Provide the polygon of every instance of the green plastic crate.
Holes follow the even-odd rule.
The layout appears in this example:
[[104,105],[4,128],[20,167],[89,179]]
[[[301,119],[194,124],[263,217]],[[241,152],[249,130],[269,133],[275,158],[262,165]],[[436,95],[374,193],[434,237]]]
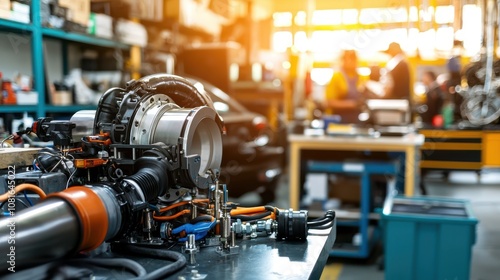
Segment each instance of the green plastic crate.
[[389,197],[384,205],[381,221],[384,238],[384,256],[385,276],[386,280],[418,280],[422,279],[429,280],[435,279],[444,280],[468,280],[470,274],[471,250],[476,238],[476,227],[478,220],[473,216],[469,202],[465,200],[427,197]]

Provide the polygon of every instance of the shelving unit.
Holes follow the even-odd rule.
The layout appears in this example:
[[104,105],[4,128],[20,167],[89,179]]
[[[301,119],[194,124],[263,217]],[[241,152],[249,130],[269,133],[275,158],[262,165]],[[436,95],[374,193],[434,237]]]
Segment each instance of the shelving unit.
[[82,105],[60,106],[50,105],[45,103],[46,97],[46,83],[44,69],[44,61],[43,38],[49,38],[58,39],[64,42],[74,42],[93,46],[119,49],[124,50],[130,50],[132,46],[116,41],[89,35],[69,32],[63,30],[47,28],[41,25],[41,12],[40,1],[31,1],[31,23],[28,24],[4,19],[0,19],[0,32],[5,31],[21,34],[29,35],[31,39],[31,50],[34,91],[38,92],[38,105],[0,105],[0,113],[20,113],[24,112],[35,113],[37,117],[42,117],[47,115],[47,113],[70,113],[80,110],[95,109],[94,105]]

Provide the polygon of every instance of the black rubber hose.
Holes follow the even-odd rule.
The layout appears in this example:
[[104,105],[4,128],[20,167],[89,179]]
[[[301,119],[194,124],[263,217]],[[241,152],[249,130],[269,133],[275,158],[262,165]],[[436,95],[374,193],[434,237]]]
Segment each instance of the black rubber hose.
[[334,220],[336,212],[332,210],[328,210],[323,217],[318,218],[311,221],[307,222],[308,227],[320,226],[328,223]]
[[231,219],[235,219],[233,220],[239,219],[242,221],[249,221],[262,219],[272,214],[271,213],[270,211],[260,214],[252,215],[241,215],[231,216]]
[[312,226],[308,226],[308,229],[328,229],[332,227],[334,223],[332,222],[329,223],[324,225],[316,226],[310,227]]
[[100,132],[99,125],[101,123],[111,123],[116,116],[119,110],[119,107],[116,99],[117,97],[117,93],[124,91],[120,88],[112,88],[107,90],[100,99],[97,107],[96,114],[94,120],[94,134],[98,134]]
[[209,215],[202,215],[204,216],[199,216],[190,221],[191,224],[195,224],[199,222],[211,222],[213,217]]
[[164,94],[172,98],[175,103],[182,107],[191,108],[202,106],[208,106],[213,108],[213,104],[206,99],[190,82],[180,76],[165,74],[155,74],[153,75],[146,76],[130,84],[127,88],[127,90],[134,90],[136,91],[141,87],[147,91],[154,90],[154,93],[160,94]]
[[78,267],[87,265],[92,266],[106,268],[124,268],[133,273],[137,277],[144,277],[147,273],[146,269],[138,263],[130,259],[124,258],[87,258],[83,259],[74,259],[66,261],[61,265],[69,265]]
[[165,194],[167,190],[168,181],[168,177],[165,175],[168,169],[168,161],[164,159],[151,157],[141,157],[136,161],[135,166],[137,172],[130,176],[126,177],[127,180],[131,180],[136,182],[141,188],[145,196],[146,201],[150,201],[156,198]]
[[148,274],[145,268],[135,261],[125,258],[77,258],[64,261],[58,261],[23,270],[17,271],[11,278],[7,275],[2,275],[1,279],[24,280],[53,279],[81,279],[79,278],[86,279],[89,273],[91,275],[93,274],[92,270],[82,268],[96,267],[103,268],[111,268],[124,269],[134,274],[134,277],[141,278]]
[[150,279],[164,279],[171,275],[185,266],[187,262],[185,256],[179,252],[160,249],[154,249],[129,245],[117,247],[117,248],[124,253],[129,253],[168,260],[173,261],[173,263],[167,265],[161,268],[135,279],[147,280]]
[[308,227],[315,226],[323,225],[327,223],[331,222],[331,219],[325,218],[320,220],[307,222]]

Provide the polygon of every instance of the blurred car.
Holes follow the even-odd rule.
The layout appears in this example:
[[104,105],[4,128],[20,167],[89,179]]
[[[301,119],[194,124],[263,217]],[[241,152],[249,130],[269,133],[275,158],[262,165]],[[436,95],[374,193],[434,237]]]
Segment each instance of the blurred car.
[[205,92],[211,97],[216,111],[220,114],[224,121],[226,133],[223,137],[223,154],[221,168],[220,180],[228,186],[229,196],[237,198],[248,192],[257,192],[260,196],[263,204],[269,203],[275,200],[275,195],[279,177],[282,173],[284,161],[284,148],[272,145],[273,132],[264,116],[248,110],[220,89],[200,79],[187,77],[187,79],[200,91]]

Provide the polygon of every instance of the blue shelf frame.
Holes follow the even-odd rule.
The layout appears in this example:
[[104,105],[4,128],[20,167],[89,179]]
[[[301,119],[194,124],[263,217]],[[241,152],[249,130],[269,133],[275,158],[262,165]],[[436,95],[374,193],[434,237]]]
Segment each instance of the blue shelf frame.
[[97,46],[113,48],[118,48],[126,50],[130,48],[130,46],[126,44],[120,42],[107,39],[103,38],[100,38],[88,35],[75,33],[67,32],[63,30],[48,28],[42,28],[42,34],[46,37],[61,39],[69,41],[87,44]]
[[39,106],[33,105],[0,105],[0,113],[14,113],[25,112],[32,113],[37,112],[37,107]]
[[69,113],[78,111],[83,110],[96,110],[98,106],[94,105],[70,105],[66,106],[50,105],[46,105],[46,112],[49,113]]
[[[309,161],[307,165],[307,172],[336,173],[342,173],[361,177],[361,198],[359,228],[361,236],[361,243],[358,250],[342,250],[336,251],[335,249],[330,252],[330,256],[360,258],[366,258],[368,257],[375,242],[374,238],[378,238],[378,234],[374,234],[371,239],[368,232],[369,224],[370,202],[371,188],[371,184],[370,180],[372,175],[380,175],[397,176],[400,162],[396,161],[377,161],[355,162],[314,161]],[[346,226],[356,226],[352,221]],[[342,225],[342,221],[337,221],[338,226]]]
[[32,25],[30,24],[14,21],[9,20],[1,18],[0,19],[0,27],[1,29],[5,29],[17,31],[32,31],[33,29]]
[[40,1],[31,1],[31,24],[23,23],[0,18],[0,31],[5,30],[20,33],[28,33],[31,38],[31,50],[33,79],[35,86],[34,90],[38,93],[38,105],[10,105],[0,106],[0,113],[21,113],[23,112],[36,113],[37,117],[44,117],[48,113],[69,113],[81,110],[95,110],[97,106],[89,105],[54,106],[45,103],[46,95],[46,84],[44,68],[45,63],[44,59],[43,38],[52,38],[61,40],[63,45],[63,72],[67,73],[66,57],[67,53],[66,42],[73,42],[95,46],[111,48],[115,48],[123,50],[129,50],[131,46],[120,42],[108,39],[95,37],[90,35],[67,32],[63,30],[47,28],[42,26],[41,12],[41,6]]

